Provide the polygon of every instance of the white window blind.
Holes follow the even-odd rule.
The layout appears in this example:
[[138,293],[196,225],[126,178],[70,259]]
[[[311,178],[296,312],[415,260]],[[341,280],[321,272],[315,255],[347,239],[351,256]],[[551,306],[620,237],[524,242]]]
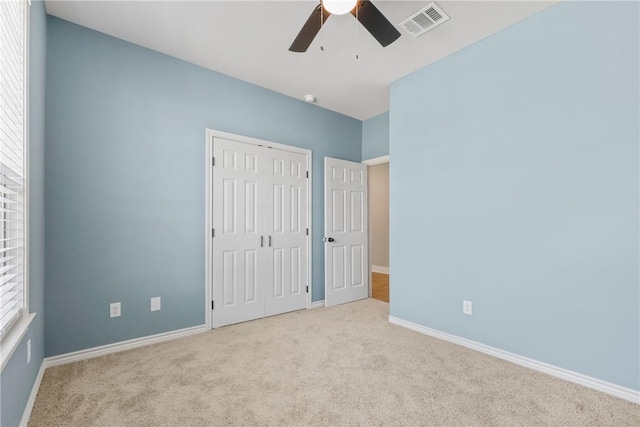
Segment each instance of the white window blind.
[[26,96],[26,0],[0,0],[0,212],[1,224],[0,247],[0,338],[4,336],[25,312],[26,299],[24,282],[25,274],[25,190]]

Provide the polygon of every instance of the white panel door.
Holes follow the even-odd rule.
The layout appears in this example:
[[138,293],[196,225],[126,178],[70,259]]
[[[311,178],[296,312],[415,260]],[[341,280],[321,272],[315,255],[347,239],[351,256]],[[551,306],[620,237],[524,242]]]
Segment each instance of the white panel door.
[[267,159],[267,194],[269,211],[265,213],[268,233],[267,244],[270,250],[268,260],[271,268],[264,274],[270,277],[269,284],[265,292],[265,311],[268,316],[306,308],[307,300],[308,271],[307,240],[308,215],[307,208],[307,163],[305,155],[279,150],[268,150],[270,155]]
[[213,191],[212,222],[215,233],[212,246],[213,311],[213,326],[217,327],[306,308],[307,304],[308,267],[308,208],[307,155],[266,147],[215,137],[213,145]]
[[212,217],[215,233],[212,249],[213,298],[215,305],[213,320],[215,327],[256,319],[264,316],[264,288],[262,271],[267,268],[263,229],[265,215],[260,213],[265,211],[265,185],[264,181],[266,161],[263,147],[216,138],[213,151],[216,163],[213,169],[213,198]]
[[333,158],[325,157],[324,173],[325,177],[325,305],[330,306],[367,298],[369,287],[368,260],[367,165]]

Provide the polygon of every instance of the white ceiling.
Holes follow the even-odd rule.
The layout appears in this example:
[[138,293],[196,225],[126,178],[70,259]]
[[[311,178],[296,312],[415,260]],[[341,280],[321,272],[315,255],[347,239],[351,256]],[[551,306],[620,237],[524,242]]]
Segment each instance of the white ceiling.
[[[45,4],[49,14],[113,36],[299,99],[306,94],[315,94],[318,106],[363,120],[388,110],[388,89],[391,82],[509,26],[551,5],[554,1],[459,1],[445,0],[437,2],[452,19],[416,39],[398,27],[403,36],[386,48],[382,48],[351,14],[330,17],[306,53],[292,53],[287,50],[318,1],[314,0],[280,1],[267,0],[257,1],[109,1],[47,0]],[[372,1],[392,23],[396,25],[431,1],[377,1]]]

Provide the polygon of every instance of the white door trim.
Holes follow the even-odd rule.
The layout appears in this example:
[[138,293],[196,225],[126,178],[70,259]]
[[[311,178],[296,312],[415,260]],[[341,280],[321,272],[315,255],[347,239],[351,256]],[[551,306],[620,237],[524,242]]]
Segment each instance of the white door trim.
[[371,166],[380,164],[387,163],[391,160],[389,155],[385,155],[385,156],[376,157],[371,159],[363,160],[362,163]]
[[307,182],[307,220],[309,231],[309,237],[307,241],[308,267],[307,271],[309,288],[307,296],[307,309],[311,308],[313,291],[312,282],[312,246],[312,175],[312,151],[307,149],[277,143],[211,129],[206,129],[205,152],[205,238],[205,323],[208,329],[212,329],[213,323],[211,304],[213,292],[212,273],[212,230],[213,226],[212,215],[212,183],[213,173],[212,169],[213,149],[213,139],[216,137],[271,148],[302,154],[306,156],[307,168],[309,175]]

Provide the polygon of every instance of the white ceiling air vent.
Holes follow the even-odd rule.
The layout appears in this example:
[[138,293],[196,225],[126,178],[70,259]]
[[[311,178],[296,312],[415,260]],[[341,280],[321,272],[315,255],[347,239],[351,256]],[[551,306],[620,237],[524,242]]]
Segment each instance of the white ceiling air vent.
[[450,19],[448,15],[434,2],[433,2],[400,23],[400,26],[413,36],[417,37],[432,29]]

